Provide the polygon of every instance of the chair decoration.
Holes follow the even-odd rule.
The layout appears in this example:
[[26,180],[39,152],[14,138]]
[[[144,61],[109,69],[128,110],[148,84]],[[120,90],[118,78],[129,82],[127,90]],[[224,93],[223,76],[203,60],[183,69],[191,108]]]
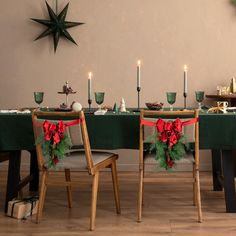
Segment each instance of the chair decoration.
[[66,133],[65,132],[67,127],[80,124],[82,120],[78,119],[80,120],[77,120],[65,123],[61,120],[57,123],[52,123],[47,120],[44,121],[43,124],[33,124],[38,126],[42,126],[43,130],[43,132],[37,139],[36,144],[41,144],[42,148],[43,154],[46,159],[45,167],[49,169],[55,168],[58,163],[65,157],[65,155],[68,151],[72,145],[71,140],[68,134]]
[[178,118],[171,122],[167,122],[162,119],[158,119],[156,122],[144,120],[144,119],[140,121],[141,124],[147,126],[152,126],[156,127],[154,134],[148,137],[146,141],[151,142],[150,151],[155,149],[156,153],[156,157],[155,159],[160,161],[160,167],[167,169],[165,170],[171,169],[174,165],[176,160],[183,158],[186,152],[186,138],[182,131],[183,126],[189,125],[198,122],[196,118],[189,120],[183,122]]

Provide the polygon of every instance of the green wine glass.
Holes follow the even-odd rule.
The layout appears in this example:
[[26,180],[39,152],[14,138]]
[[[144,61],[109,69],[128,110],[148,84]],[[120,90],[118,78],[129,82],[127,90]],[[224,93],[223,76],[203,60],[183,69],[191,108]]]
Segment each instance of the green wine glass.
[[167,100],[167,101],[170,105],[170,111],[173,111],[173,104],[175,103],[176,99],[176,92],[166,92]]
[[101,104],[103,103],[105,94],[104,92],[95,92],[95,100],[98,105],[98,110],[101,110]]
[[38,104],[38,108],[40,108],[40,104],[43,102],[44,92],[34,92],[34,99],[37,104]]
[[201,110],[202,104],[201,104],[204,99],[204,91],[195,91],[195,94],[196,100],[198,103],[198,110]]

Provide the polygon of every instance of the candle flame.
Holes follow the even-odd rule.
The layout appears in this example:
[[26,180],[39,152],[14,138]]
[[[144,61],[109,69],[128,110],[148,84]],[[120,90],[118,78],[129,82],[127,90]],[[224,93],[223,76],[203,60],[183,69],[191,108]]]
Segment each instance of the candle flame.
[[91,79],[92,77],[92,72],[89,72],[88,74],[88,78]]
[[138,60],[137,63],[138,66],[142,65],[141,64],[141,60]]
[[188,68],[187,65],[184,65],[184,71],[186,72]]

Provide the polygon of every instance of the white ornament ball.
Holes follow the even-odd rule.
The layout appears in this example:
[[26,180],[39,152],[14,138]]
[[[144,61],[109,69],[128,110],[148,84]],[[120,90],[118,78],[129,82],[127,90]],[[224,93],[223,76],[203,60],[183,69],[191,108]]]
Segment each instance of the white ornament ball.
[[82,109],[82,105],[80,103],[76,102],[74,102],[72,106],[72,110],[76,112],[83,110]]

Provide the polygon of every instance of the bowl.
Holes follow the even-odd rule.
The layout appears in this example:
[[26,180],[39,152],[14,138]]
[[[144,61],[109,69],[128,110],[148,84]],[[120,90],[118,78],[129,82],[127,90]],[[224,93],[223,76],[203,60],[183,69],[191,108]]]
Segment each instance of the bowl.
[[162,108],[164,104],[162,103],[158,103],[156,102],[152,103],[146,102],[148,103],[145,103],[148,109],[153,110],[158,110],[162,109]]

